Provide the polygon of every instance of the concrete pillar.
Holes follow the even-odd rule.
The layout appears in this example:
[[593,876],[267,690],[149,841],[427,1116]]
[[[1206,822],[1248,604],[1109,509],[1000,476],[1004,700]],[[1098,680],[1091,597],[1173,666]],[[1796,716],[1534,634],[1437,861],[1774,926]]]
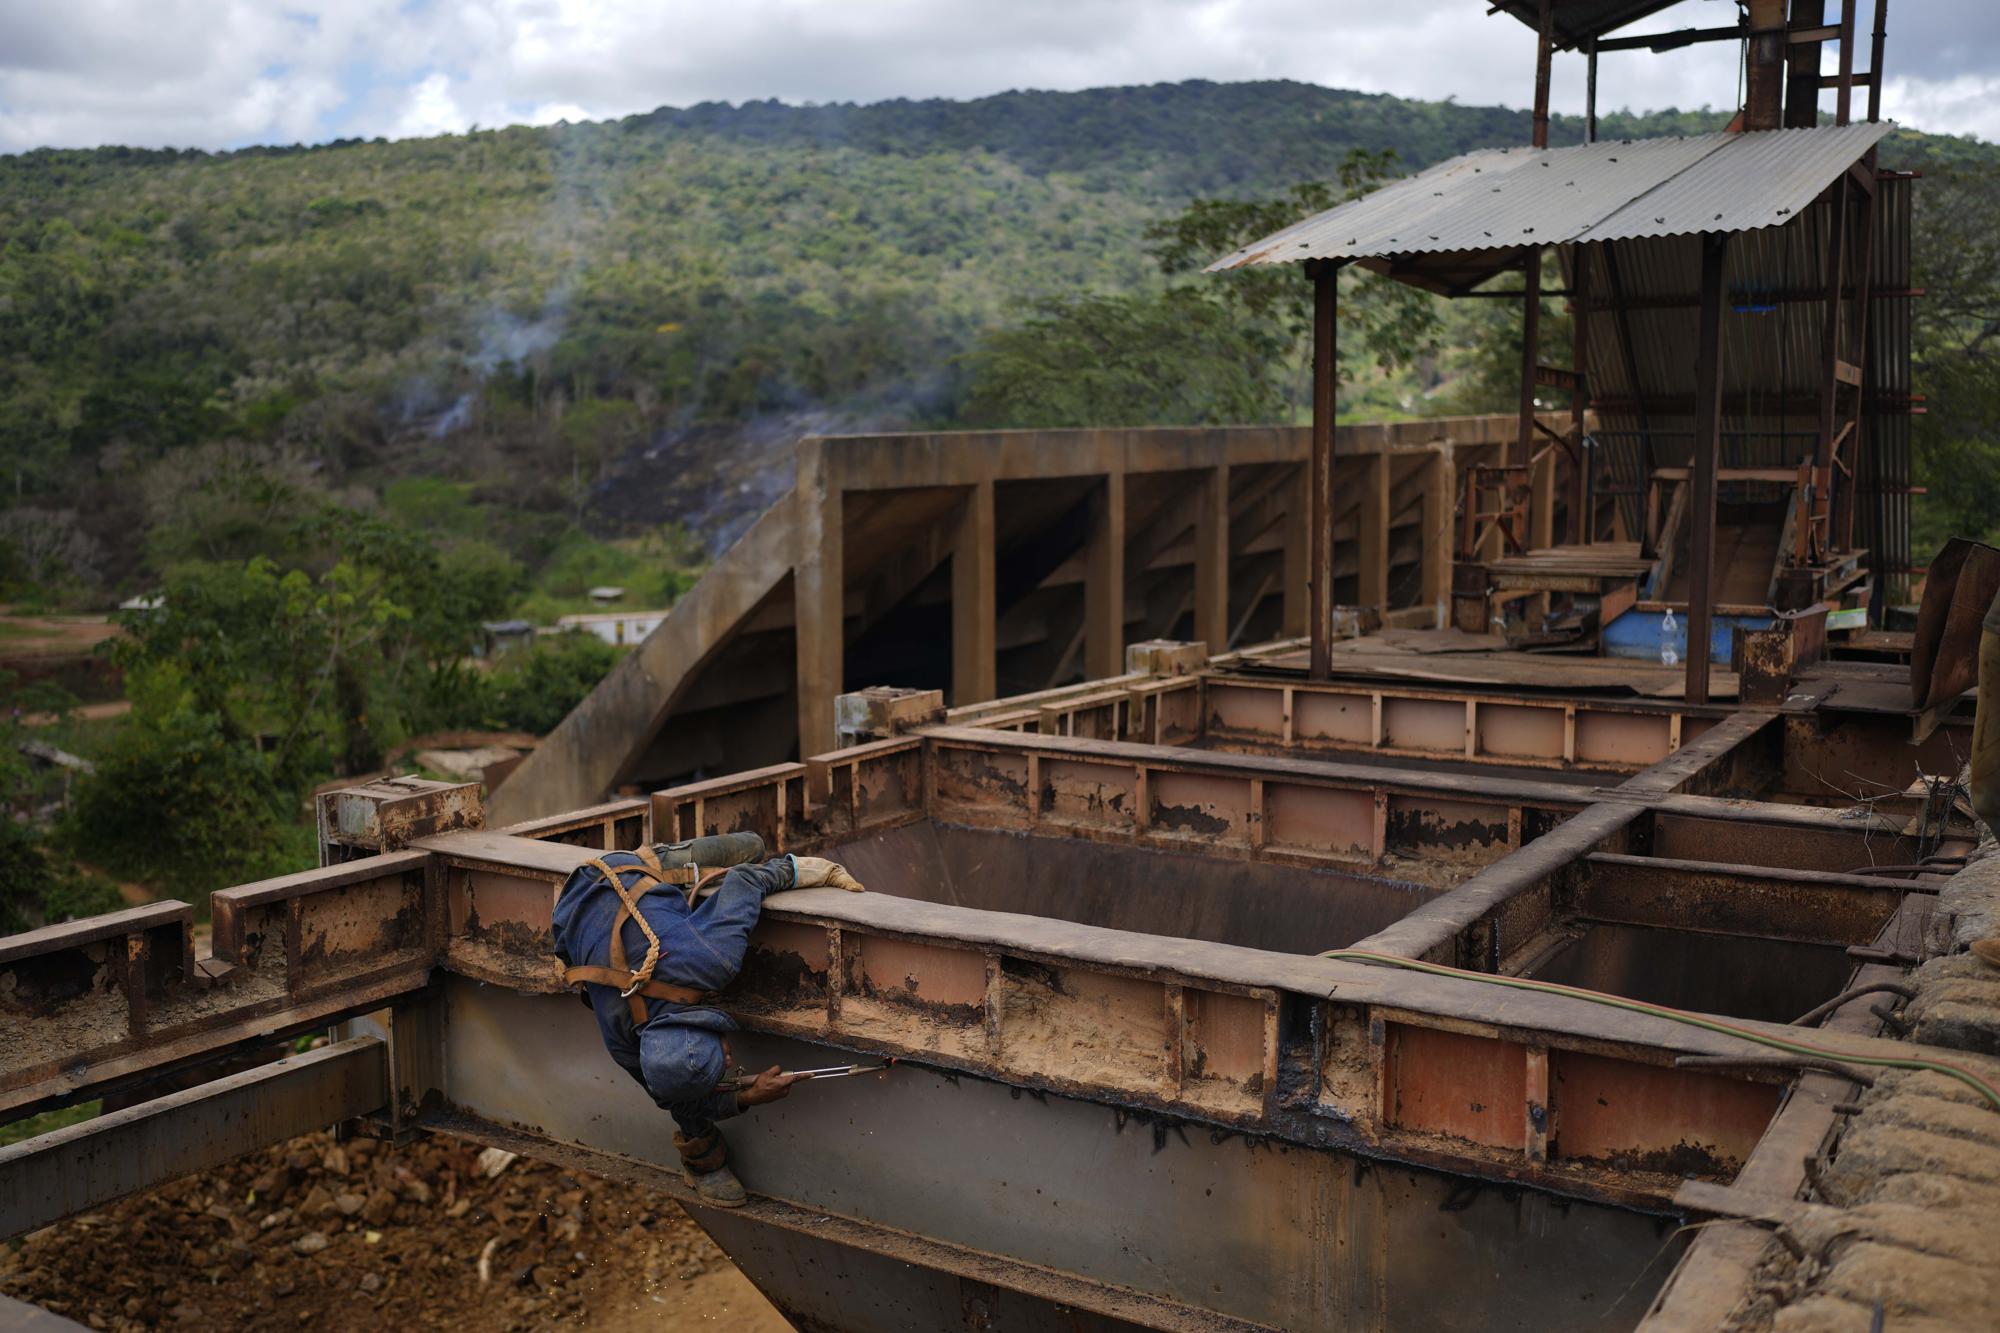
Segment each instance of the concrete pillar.
[[823,469],[824,451],[802,452],[794,502],[798,505],[795,530],[794,578],[799,752],[802,757],[834,749],[836,737],[834,700],[844,689],[844,622],[845,596],[842,494],[837,484],[829,484]]
[[1093,514],[1085,561],[1085,676],[1093,680],[1119,675],[1123,664],[1125,619],[1125,551],[1127,542],[1125,476],[1121,471],[1107,474],[1093,499]]
[[1201,474],[1196,522],[1194,526],[1195,554],[1194,638],[1206,644],[1211,655],[1227,651],[1229,633],[1228,610],[1229,546],[1229,467],[1223,463]]
[[1389,596],[1391,473],[1391,456],[1383,451],[1362,458],[1357,493],[1357,561],[1358,581],[1357,604],[1387,608]]
[[1424,463],[1424,485],[1422,507],[1421,581],[1423,602],[1436,608],[1438,628],[1448,625],[1454,541],[1453,523],[1455,512],[1455,474],[1451,444],[1435,446],[1436,452]]
[[983,479],[968,488],[952,552],[952,702],[956,706],[988,701],[997,695],[996,578],[996,543],[993,481]]
[[1297,476],[1289,483],[1290,497],[1284,521],[1282,615],[1281,633],[1289,639],[1308,634],[1310,590],[1309,574],[1312,544],[1310,523],[1312,466],[1309,462],[1298,468]]

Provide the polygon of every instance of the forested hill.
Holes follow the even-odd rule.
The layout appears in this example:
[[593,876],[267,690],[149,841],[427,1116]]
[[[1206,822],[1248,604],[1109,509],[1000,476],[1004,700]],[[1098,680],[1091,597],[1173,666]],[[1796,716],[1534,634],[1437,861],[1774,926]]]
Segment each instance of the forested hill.
[[[855,106],[705,105],[600,123],[218,154],[109,148],[0,157],[0,593],[67,579],[85,600],[145,588],[171,560],[254,551],[261,501],[241,498],[203,530],[197,500],[231,486],[265,495],[308,490],[361,506],[384,502],[460,536],[494,543],[532,572],[611,509],[637,526],[688,517],[722,528],[774,492],[790,422],[809,428],[964,421],[981,335],[1022,321],[1054,297],[1158,291],[1165,281],[1144,233],[1198,197],[1271,198],[1301,180],[1334,176],[1350,149],[1393,150],[1406,170],[1479,146],[1527,141],[1527,113],[1358,94],[1294,83],[1190,84]],[[1989,150],[1967,142],[1900,134],[1884,153],[1895,164],[1984,160]],[[1670,112],[1606,118],[1605,134],[1651,135],[1713,129],[1720,115]],[[1557,141],[1577,139],[1577,123],[1557,118]],[[415,476],[450,493],[394,487]]]

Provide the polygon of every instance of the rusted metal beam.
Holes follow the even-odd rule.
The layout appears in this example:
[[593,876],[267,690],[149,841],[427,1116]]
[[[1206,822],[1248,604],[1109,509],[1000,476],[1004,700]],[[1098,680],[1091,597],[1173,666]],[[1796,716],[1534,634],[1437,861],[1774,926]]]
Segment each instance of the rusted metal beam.
[[1726,233],[1704,233],[1701,243],[1701,305],[1697,335],[1695,439],[1693,453],[1692,517],[1689,574],[1688,646],[1685,667],[1685,697],[1690,704],[1706,704],[1709,696],[1712,614],[1714,599],[1714,548],[1720,444],[1722,380],[1721,302],[1728,237]]
[[1669,706],[1629,704],[1606,700],[1509,697],[1482,692],[1362,682],[1325,684],[1214,675],[1203,678],[1201,741],[1210,749],[1303,757],[1321,753],[1361,752],[1421,759],[1442,758],[1516,766],[1590,770],[1613,774],[1633,774],[1671,755],[1690,726],[1683,711]]
[[1850,124],[1854,67],[1855,11],[1858,0],[1840,0],[1841,5],[1838,72],[1835,83],[1836,91],[1835,125]]
[[1743,128],[1749,131],[1779,129],[1782,120],[1783,71],[1788,42],[1786,26],[1786,0],[1749,0],[1747,11],[1747,32],[1744,116]]
[[[753,1197],[740,1211],[694,1210],[750,1277],[801,1327],[858,1333],[889,1327],[1053,1330],[1106,1327],[1310,1327],[1461,1326],[1495,1318],[1554,1327],[1592,1320],[1659,1255],[1659,1220],[1537,1191],[1476,1190],[1467,1181],[1338,1150],[1285,1146],[1186,1118],[907,1064],[883,1081],[852,1081],[820,1098],[796,1096],[730,1123],[731,1160]],[[491,990],[459,997],[458,1112],[438,1121],[440,1129],[645,1186],[644,1166],[672,1166],[656,1110],[627,1079],[592,1081],[585,1120],[574,1099],[476,1076],[534,1049],[557,1049],[591,1035],[575,1005],[527,1002]],[[1503,1259],[1440,1279],[1415,1246],[1387,1243],[1448,1213],[1454,1234]],[[842,1060],[842,1046],[745,1032],[732,1041],[752,1062],[793,1065]],[[1188,1218],[1256,1218],[1253,1244],[1218,1244],[1214,1227],[1189,1226]],[[463,1116],[535,1126],[533,1138],[490,1139]],[[1552,1254],[1540,1238],[1566,1226],[1586,1227],[1592,1244]],[[1068,1221],[1079,1198],[1116,1198],[1109,1221]]]
[[1875,877],[1771,867],[1742,867],[1717,863],[1600,852],[1587,857],[1587,871],[1576,884],[1576,906],[1581,915],[1594,920],[1842,946],[1868,944],[1894,914],[1909,886],[1903,882]]
[[381,1109],[388,1097],[386,1046],[373,1038],[356,1038],[297,1055],[0,1148],[0,1239],[8,1239],[172,1179],[216,1166],[249,1152]]
[[[913,1312],[908,1284],[870,1283],[872,1265],[889,1265],[901,1275],[920,1270],[949,1286],[966,1283],[1018,1297],[1035,1309],[1047,1304],[1067,1324],[1079,1311],[1122,1326],[1204,1333],[1264,1333],[1270,1326],[1149,1293],[858,1219],[760,1194],[727,1213],[705,1204],[678,1169],[500,1124],[459,1110],[442,1110],[426,1116],[427,1129],[668,1196],[688,1211],[787,1314],[806,1328],[874,1328],[890,1325]],[[775,1246],[795,1264],[802,1254],[830,1256],[812,1279],[765,1274],[761,1262]],[[998,1328],[1003,1311],[966,1319],[968,1329],[978,1329],[988,1316]],[[961,1304],[955,1290],[949,1303]]]
[[1657,53],[1709,42],[1741,40],[1745,32],[1740,24],[1704,28],[1689,28],[1621,37],[1600,39],[1597,43],[1597,50],[1609,52],[1636,50],[1647,50]]
[[[1816,123],[1822,49],[1821,40],[1790,42],[1786,55],[1788,68],[1785,91],[1784,123],[1786,127],[1813,127]],[[1790,20],[1793,27],[1814,30],[1821,26],[1824,16],[1824,0],[1792,0]]]
[[1869,90],[1867,118],[1870,123],[1879,121],[1886,35],[1886,13],[1889,0],[1876,0],[1868,84]]

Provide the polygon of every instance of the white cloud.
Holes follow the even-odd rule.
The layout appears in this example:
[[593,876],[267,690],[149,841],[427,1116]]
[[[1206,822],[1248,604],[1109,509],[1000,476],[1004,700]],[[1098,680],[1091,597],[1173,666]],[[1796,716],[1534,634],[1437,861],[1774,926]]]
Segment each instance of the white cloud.
[[[64,5],[0,4],[0,150],[113,143],[219,146],[382,134],[429,134],[479,125],[590,119],[706,100],[868,101],[892,97],[974,97],[1013,88],[1069,88],[1188,79],[1283,78],[1474,104],[1525,105],[1532,91],[1532,33],[1511,17],[1487,17],[1477,0],[957,0],[519,0],[298,0],[293,9],[245,0],[67,0]],[[1892,15],[1885,110],[1913,125],[1949,132],[2000,134],[2000,7],[1983,0],[1935,0]],[[1730,106],[1737,100],[1737,45],[1725,41],[1658,56],[1631,52],[1602,58],[1603,107]],[[1648,30],[1729,23],[1733,0],[1686,0],[1644,24]],[[1584,60],[1567,53],[1556,59],[1555,104],[1560,111],[1582,108]]]
[[1893,77],[1885,82],[1883,93],[1883,112],[1886,117],[1920,127],[1951,126],[1956,133],[1973,134],[1990,141],[2000,138],[2000,75],[1963,74],[1948,79],[1932,81]]
[[453,96],[450,77],[442,73],[431,73],[423,78],[413,87],[400,115],[390,132],[390,137],[402,138],[430,136],[464,130],[468,123]]

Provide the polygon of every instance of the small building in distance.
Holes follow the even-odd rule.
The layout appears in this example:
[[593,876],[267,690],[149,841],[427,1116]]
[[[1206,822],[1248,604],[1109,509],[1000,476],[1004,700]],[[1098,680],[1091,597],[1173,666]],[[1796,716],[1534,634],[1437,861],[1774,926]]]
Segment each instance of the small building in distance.
[[559,618],[555,626],[556,632],[573,631],[588,632],[615,646],[621,646],[640,643],[665,620],[669,613],[666,609],[652,610],[634,610],[566,615]]
[[487,621],[481,623],[480,656],[493,658],[531,646],[535,633],[535,627],[528,619],[515,619]]

